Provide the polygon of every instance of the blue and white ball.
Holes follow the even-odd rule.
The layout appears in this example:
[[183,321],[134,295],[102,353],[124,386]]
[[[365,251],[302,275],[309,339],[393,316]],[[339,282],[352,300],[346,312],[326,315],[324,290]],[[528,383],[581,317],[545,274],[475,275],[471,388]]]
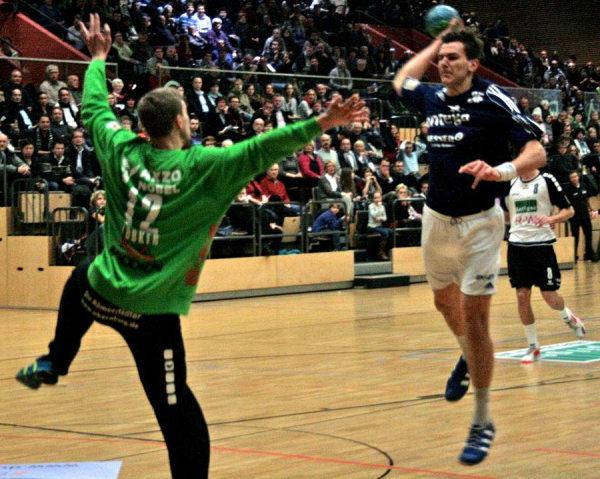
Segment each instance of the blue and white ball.
[[425,16],[425,29],[431,36],[436,37],[448,27],[450,21],[454,18],[460,18],[458,11],[449,5],[437,5],[428,11]]

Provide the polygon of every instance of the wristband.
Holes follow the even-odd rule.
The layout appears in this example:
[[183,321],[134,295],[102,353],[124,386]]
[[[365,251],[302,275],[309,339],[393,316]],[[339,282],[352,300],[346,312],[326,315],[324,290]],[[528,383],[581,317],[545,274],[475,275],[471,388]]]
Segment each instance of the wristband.
[[517,177],[517,172],[516,168],[512,162],[506,162],[494,167],[499,172],[500,176],[500,181],[509,181]]

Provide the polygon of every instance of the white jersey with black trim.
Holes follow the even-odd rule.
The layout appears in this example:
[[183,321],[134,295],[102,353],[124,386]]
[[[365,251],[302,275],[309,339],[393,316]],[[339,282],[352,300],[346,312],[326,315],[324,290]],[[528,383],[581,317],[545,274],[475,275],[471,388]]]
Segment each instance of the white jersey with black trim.
[[570,208],[570,203],[560,185],[554,176],[548,173],[543,173],[528,181],[524,181],[520,178],[512,179],[510,191],[505,199],[505,203],[510,215],[510,227],[509,242],[513,244],[531,246],[556,242],[556,237],[550,225],[539,226],[535,223],[538,216],[551,216],[555,206],[561,209]]

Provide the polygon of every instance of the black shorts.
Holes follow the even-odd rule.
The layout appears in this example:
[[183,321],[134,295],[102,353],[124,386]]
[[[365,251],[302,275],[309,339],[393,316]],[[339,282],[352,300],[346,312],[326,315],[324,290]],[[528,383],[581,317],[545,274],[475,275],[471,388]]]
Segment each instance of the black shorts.
[[553,246],[550,244],[546,245],[526,246],[519,246],[509,243],[507,256],[508,262],[508,272],[511,285],[514,288],[530,288],[537,285],[542,291],[555,291],[560,288],[561,280],[561,276]]

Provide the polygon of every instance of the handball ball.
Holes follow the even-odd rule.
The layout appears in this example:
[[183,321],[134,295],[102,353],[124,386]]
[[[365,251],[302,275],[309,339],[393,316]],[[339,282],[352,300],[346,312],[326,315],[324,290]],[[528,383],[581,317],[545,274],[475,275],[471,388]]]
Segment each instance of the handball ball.
[[431,36],[436,37],[448,27],[449,23],[452,18],[460,18],[458,11],[452,7],[447,5],[437,5],[428,11],[425,16],[425,29]]

